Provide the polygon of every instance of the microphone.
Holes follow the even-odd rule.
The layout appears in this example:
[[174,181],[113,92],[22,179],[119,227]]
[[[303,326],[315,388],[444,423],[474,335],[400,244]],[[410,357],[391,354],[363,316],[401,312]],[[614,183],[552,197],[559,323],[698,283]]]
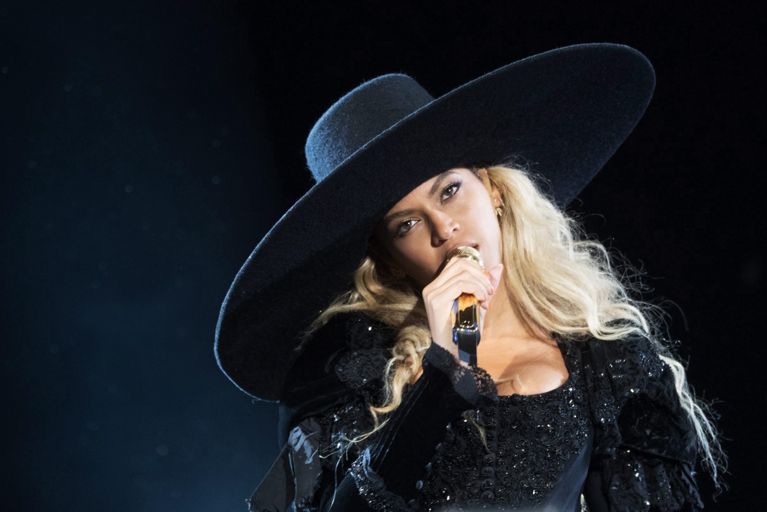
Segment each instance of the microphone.
[[[477,367],[477,347],[480,341],[479,314],[479,302],[474,294],[464,293],[454,300],[453,306],[454,322],[452,330],[453,341],[458,347],[459,359],[473,366]],[[479,251],[470,246],[457,246],[449,252],[446,261],[454,257],[469,258],[477,262],[484,271],[484,265]]]

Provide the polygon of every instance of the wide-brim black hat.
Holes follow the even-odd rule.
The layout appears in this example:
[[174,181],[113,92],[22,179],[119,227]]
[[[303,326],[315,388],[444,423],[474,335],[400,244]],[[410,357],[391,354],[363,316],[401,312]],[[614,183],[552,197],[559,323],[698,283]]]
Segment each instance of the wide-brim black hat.
[[589,43],[562,47],[512,62],[435,98],[409,76],[395,72],[366,81],[340,98],[325,112],[310,131],[305,149],[307,164],[317,182],[273,225],[240,268],[224,299],[216,326],[214,350],[219,367],[243,391],[260,400],[279,401],[285,378],[297,355],[300,332],[338,295],[352,287],[352,274],[365,256],[374,226],[395,203],[423,182],[449,168],[505,162],[511,156],[522,156],[532,171],[543,177],[547,191],[562,209],[583,189],[628,136],[644,113],[655,88],[655,73],[649,60],[637,50],[617,43]]

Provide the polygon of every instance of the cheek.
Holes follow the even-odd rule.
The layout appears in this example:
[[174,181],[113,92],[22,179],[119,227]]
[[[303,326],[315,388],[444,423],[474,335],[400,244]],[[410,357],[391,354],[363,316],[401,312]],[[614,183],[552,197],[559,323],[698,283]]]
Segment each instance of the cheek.
[[405,268],[409,269],[418,268],[421,264],[421,256],[414,245],[414,244],[406,242],[401,242],[395,250],[395,255],[397,262]]
[[395,257],[395,261],[412,275],[419,275],[430,274],[437,263],[432,261],[434,258],[429,249],[424,249],[424,243],[428,244],[428,242],[420,241],[415,240],[416,236],[409,236],[407,240],[402,239],[393,250]]

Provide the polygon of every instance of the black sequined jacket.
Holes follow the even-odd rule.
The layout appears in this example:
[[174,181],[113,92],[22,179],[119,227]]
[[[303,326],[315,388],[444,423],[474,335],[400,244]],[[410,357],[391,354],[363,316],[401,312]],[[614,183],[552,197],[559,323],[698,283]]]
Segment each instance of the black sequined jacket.
[[247,502],[251,511],[488,510],[593,512],[616,511],[695,511],[703,508],[695,478],[697,444],[693,428],[679,403],[670,369],[645,338],[638,336],[614,342],[556,337],[570,375],[565,383],[556,389],[536,395],[497,396],[494,382],[483,369],[463,367],[441,346],[433,343],[424,356],[423,373],[416,383],[406,386],[402,402],[382,429],[345,452],[337,450],[347,439],[370,430],[373,424],[367,405],[381,403],[384,370],[395,331],[361,313],[338,314],[316,333],[290,373],[280,409],[280,454]]

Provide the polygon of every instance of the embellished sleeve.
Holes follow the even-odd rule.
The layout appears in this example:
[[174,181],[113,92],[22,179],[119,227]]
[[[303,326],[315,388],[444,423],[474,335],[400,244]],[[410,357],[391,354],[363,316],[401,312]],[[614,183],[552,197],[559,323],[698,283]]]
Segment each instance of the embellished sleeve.
[[496,399],[495,384],[483,369],[463,367],[448,351],[433,343],[424,355],[423,374],[414,384],[405,386],[402,403],[388,418],[387,423],[375,434],[342,455],[336,449],[346,440],[374,428],[368,405],[381,402],[384,369],[389,353],[392,332],[360,313],[344,319],[344,326],[325,329],[319,336],[347,336],[345,349],[318,360],[319,353],[326,354],[330,345],[304,358],[315,362],[292,372],[301,376],[319,367],[323,368],[318,377],[304,377],[290,387],[289,398],[280,408],[281,422],[288,438],[278,459],[250,500],[251,510],[285,510],[330,512],[376,510],[392,511],[417,509],[418,491],[416,486],[445,431],[446,425],[465,410]]
[[659,356],[657,349],[647,338],[636,335],[617,341],[588,340],[587,345],[586,378],[595,433],[594,450],[584,493],[590,512],[639,511],[649,512],[696,511],[703,508],[695,477],[697,442],[693,426],[678,400],[672,370]]
[[[444,438],[446,425],[466,410],[497,399],[496,389],[491,377],[483,369],[463,366],[447,351],[433,342],[424,357],[422,375],[416,382],[407,388],[400,406],[393,412],[375,440],[367,446],[353,463],[344,483],[350,489],[352,480],[357,492],[365,501],[369,509],[380,511],[400,511],[419,510],[419,491],[418,482],[435,453],[437,444]],[[328,511],[353,510],[343,504]]]
[[445,435],[445,427],[463,411],[497,399],[496,389],[491,377],[483,369],[463,366],[451,354],[436,343],[432,343],[424,356],[422,376],[408,390],[401,404],[392,414],[380,435],[354,462],[349,475],[353,478],[360,493],[373,510],[418,510],[418,482],[435,453],[437,445]]

